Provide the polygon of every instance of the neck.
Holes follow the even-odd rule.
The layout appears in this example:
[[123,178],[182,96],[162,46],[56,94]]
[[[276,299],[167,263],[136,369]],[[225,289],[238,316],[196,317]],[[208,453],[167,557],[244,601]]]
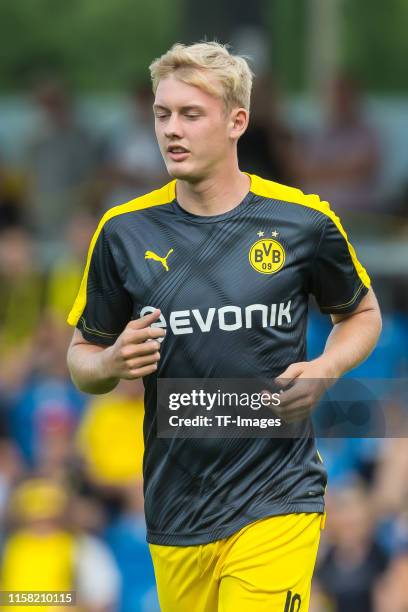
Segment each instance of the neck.
[[225,213],[235,208],[244,198],[250,189],[250,178],[239,170],[238,165],[236,165],[232,172],[230,168],[224,168],[197,182],[193,183],[183,180],[177,180],[176,187],[176,196],[179,203],[186,211],[197,215],[208,216],[216,215]]

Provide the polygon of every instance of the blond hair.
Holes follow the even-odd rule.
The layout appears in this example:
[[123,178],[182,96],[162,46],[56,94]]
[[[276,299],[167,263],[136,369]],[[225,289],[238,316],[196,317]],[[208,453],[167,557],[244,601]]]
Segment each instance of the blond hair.
[[[252,72],[245,58],[241,56],[230,54],[226,46],[216,42],[201,42],[189,46],[179,43],[174,44],[165,54],[153,61],[149,68],[151,75],[153,90],[155,94],[160,80],[172,74],[176,73],[178,79],[190,85],[194,85],[211,94],[223,99],[226,109],[230,110],[236,106],[249,110],[253,76]],[[211,79],[211,75],[216,79]]]

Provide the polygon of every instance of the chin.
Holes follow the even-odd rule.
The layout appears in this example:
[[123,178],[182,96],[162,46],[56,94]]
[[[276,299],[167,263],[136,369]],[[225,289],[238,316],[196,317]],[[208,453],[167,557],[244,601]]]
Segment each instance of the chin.
[[197,180],[196,174],[192,168],[185,165],[181,164],[171,164],[167,165],[167,169],[168,173],[173,179],[177,179],[191,181]]

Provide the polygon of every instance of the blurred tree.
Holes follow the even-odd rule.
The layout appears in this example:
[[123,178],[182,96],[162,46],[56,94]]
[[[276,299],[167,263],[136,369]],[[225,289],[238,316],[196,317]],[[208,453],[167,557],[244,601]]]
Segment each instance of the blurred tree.
[[216,39],[224,43],[230,43],[235,31],[243,27],[254,26],[262,27],[264,24],[265,5],[269,0],[253,0],[249,3],[248,0],[234,0],[233,10],[231,10],[231,3],[227,1],[213,0],[206,0],[206,2],[196,3],[187,0],[184,5],[185,9],[185,24],[186,42],[195,42],[205,39],[211,40]]
[[272,65],[277,74],[284,89],[299,90],[305,85],[305,59],[304,55],[306,40],[306,30],[307,0],[275,0],[267,5],[266,20],[272,39]]
[[362,77],[364,84],[369,90],[384,91],[408,91],[408,81],[405,61],[408,56],[408,4],[407,0],[358,0],[344,0],[344,17],[343,56],[345,65]]
[[157,0],[153,3],[136,0],[87,0],[83,3],[79,0],[25,0],[25,2],[0,2],[0,35],[3,51],[0,57],[0,79],[4,87],[13,89],[24,87],[33,76],[46,73],[62,73],[75,86],[88,89],[116,89],[135,79],[146,79],[146,68],[155,56],[159,55],[178,38],[181,0]]
[[[339,63],[359,76],[371,91],[383,91],[406,92],[408,88],[408,81],[404,59],[408,56],[408,38],[406,34],[408,26],[408,0],[358,0],[339,0]],[[310,53],[308,46],[308,22],[313,0],[272,0],[267,6],[266,16],[267,26],[272,36],[272,57],[273,65],[281,77],[282,84],[292,90],[299,90],[305,87]],[[316,27],[314,35],[319,35]],[[322,22],[321,28],[324,35]]]
[[[271,38],[272,64],[277,73],[281,75],[282,84],[292,90],[299,90],[305,86],[309,53],[307,47],[308,20],[311,6],[310,0],[255,0],[251,3],[238,0],[233,5],[227,0],[212,0],[208,3],[198,5],[190,0],[156,0],[152,3],[141,0],[29,0],[10,2],[3,0],[0,4],[0,34],[3,52],[0,56],[0,81],[5,89],[23,88],[34,74],[61,73],[76,87],[95,90],[118,89],[132,80],[145,78],[147,65],[177,40],[190,42],[206,35],[210,38],[217,35],[221,40],[230,36],[231,30],[244,23],[263,25]],[[408,87],[404,59],[408,54],[408,4],[407,0],[339,0],[341,9],[340,38],[340,62],[355,72],[362,75],[370,90],[385,91],[406,91]]]

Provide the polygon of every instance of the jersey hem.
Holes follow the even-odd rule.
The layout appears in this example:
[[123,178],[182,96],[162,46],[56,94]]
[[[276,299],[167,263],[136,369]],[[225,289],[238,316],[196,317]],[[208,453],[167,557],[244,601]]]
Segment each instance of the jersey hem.
[[325,509],[324,501],[309,503],[305,502],[277,507],[271,511],[262,511],[244,519],[233,523],[230,525],[193,534],[171,534],[153,531],[148,529],[146,539],[149,544],[168,546],[193,546],[206,544],[229,537],[246,526],[261,519],[274,516],[303,513],[323,513]]

